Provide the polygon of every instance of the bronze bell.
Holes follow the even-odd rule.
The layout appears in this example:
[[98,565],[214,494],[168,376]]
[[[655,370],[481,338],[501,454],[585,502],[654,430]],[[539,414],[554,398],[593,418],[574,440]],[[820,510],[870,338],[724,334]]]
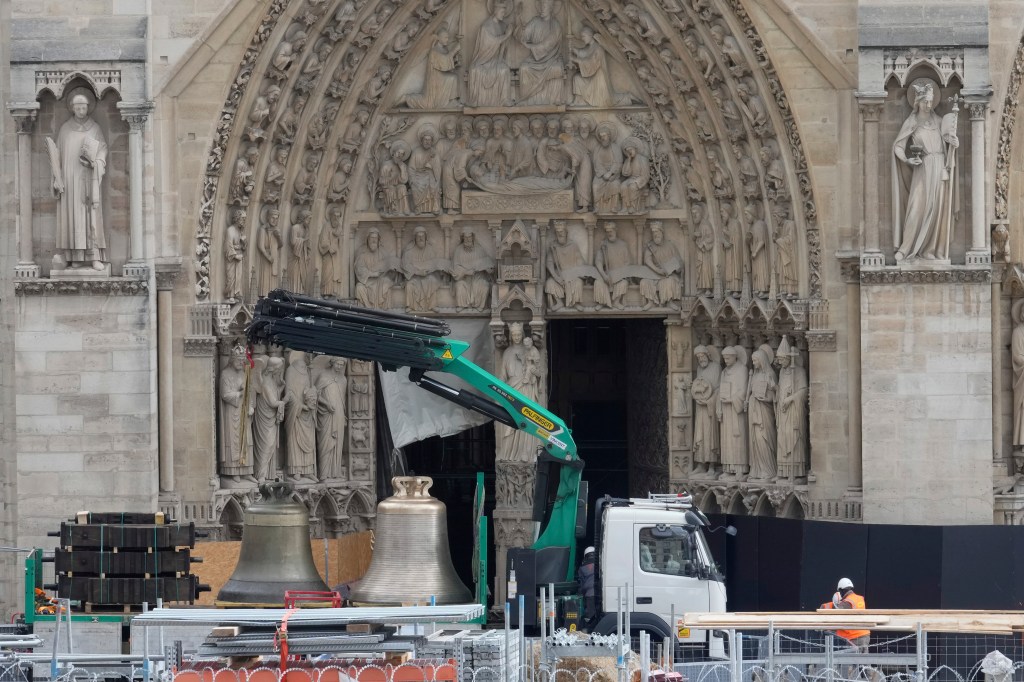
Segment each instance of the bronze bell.
[[245,510],[242,543],[238,562],[232,575],[217,595],[217,606],[242,605],[283,607],[285,592],[289,590],[312,591],[328,591],[327,587],[314,565],[310,542],[308,512],[303,505],[292,500],[292,487],[286,483],[277,482],[260,486],[262,500]]
[[445,505],[427,492],[434,482],[428,477],[399,477],[392,478],[395,494],[380,502],[377,508],[374,552],[367,572],[351,593],[354,603],[381,605],[427,604],[433,596],[438,604],[468,603],[473,595],[456,574],[449,551]]

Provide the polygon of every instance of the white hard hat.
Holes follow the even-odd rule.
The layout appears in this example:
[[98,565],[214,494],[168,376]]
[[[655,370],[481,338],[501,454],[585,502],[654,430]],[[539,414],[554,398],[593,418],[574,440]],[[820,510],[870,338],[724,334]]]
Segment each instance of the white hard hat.
[[596,553],[596,550],[594,546],[588,546],[584,551],[584,555],[594,553]]
[[844,578],[840,579],[837,586],[837,590],[852,589],[854,586],[852,582],[849,578]]

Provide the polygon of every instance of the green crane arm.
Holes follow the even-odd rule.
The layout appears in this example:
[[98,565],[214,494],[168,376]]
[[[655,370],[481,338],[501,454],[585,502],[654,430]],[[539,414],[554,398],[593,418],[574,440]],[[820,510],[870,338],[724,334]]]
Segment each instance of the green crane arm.
[[[569,555],[567,582],[573,580],[577,507],[582,465],[570,430],[560,418],[463,356],[471,345],[463,341],[443,338],[451,331],[445,322],[435,319],[364,308],[328,300],[311,298],[276,289],[258,301],[246,335],[250,343],[265,343],[303,351],[377,362],[387,371],[409,366],[411,380],[422,388],[459,405],[486,415],[512,428],[524,431],[542,442],[544,460],[559,464],[559,480],[553,507],[533,548],[568,547]],[[457,376],[476,392],[457,389],[428,376],[425,372],[438,372]]]

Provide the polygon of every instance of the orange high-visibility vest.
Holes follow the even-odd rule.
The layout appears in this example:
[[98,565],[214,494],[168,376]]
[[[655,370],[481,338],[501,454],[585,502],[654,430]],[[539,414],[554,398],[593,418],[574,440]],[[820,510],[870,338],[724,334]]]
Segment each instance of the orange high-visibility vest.
[[[866,603],[864,597],[851,591],[842,601],[849,603],[851,609],[866,609]],[[870,630],[837,630],[836,633],[839,636],[851,641],[860,637],[865,636],[870,634]],[[831,601],[822,604],[822,608],[835,608]]]

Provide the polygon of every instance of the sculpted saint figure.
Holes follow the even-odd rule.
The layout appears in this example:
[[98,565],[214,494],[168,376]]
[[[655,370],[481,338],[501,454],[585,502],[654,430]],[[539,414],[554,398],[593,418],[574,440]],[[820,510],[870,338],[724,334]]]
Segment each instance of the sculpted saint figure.
[[246,250],[247,239],[244,232],[245,228],[246,214],[243,209],[236,209],[233,213],[231,222],[226,232],[224,246],[225,274],[224,295],[228,302],[235,302],[242,299],[242,290],[244,279],[244,271],[243,262]]
[[441,277],[444,272],[433,244],[428,240],[426,228],[418,225],[414,230],[414,238],[405,248],[402,255],[402,270],[406,278],[406,308],[416,311],[433,311],[437,305],[436,296],[441,284]]
[[719,387],[722,368],[719,361],[717,349],[713,346],[698,345],[694,350],[698,366],[696,375],[691,385],[691,391],[696,405],[694,421],[693,449],[694,453],[694,474],[715,474],[721,459],[719,437],[719,421],[716,415]]
[[289,286],[291,291],[298,293],[306,293],[309,284],[312,253],[310,241],[310,226],[312,214],[309,209],[301,209],[298,214],[298,221],[291,226],[289,241],[291,252],[291,256],[289,264]]
[[[530,400],[539,401],[544,368],[532,355],[533,347],[524,343],[524,331],[522,323],[514,322],[509,324],[509,335],[510,345],[503,351],[498,373],[499,378]],[[501,425],[496,427],[498,441],[497,460],[501,462],[534,462],[537,450],[537,441],[523,430],[514,429]]]
[[807,476],[807,418],[808,380],[805,370],[797,364],[799,352],[795,346],[790,346],[787,336],[783,338],[778,351],[778,362],[780,369],[776,399],[776,410],[778,439],[777,456],[779,478],[800,479]]
[[456,309],[459,313],[466,309],[482,311],[487,308],[494,268],[494,260],[477,241],[472,230],[468,227],[463,229],[460,239],[460,244],[456,246],[452,260],[452,275],[454,279],[454,290],[456,302]]
[[240,346],[235,346],[227,365],[221,372],[219,387],[221,439],[220,472],[222,476],[231,477],[231,483],[238,483],[244,478],[249,481],[253,481],[253,448],[250,419],[253,413],[253,408],[250,396],[246,394],[245,350]]
[[232,177],[229,193],[229,204],[247,205],[255,183],[253,179],[253,168],[258,161],[259,149],[258,145],[250,145],[244,155],[240,155],[236,162],[234,173]]
[[409,169],[406,162],[410,154],[410,149],[404,141],[399,140],[392,144],[388,156],[382,164],[380,170],[380,181],[383,202],[382,213],[396,215],[409,215],[410,207],[408,193]]
[[617,225],[611,221],[606,221],[604,225],[605,236],[595,255],[595,266],[607,286],[609,296],[608,300],[597,300],[597,290],[595,290],[595,299],[597,303],[611,307],[624,308],[624,298],[629,289],[630,279],[625,273],[624,269],[634,264],[628,244],[623,240],[618,238]]
[[279,449],[280,427],[284,420],[286,403],[284,396],[284,361],[282,357],[261,355],[255,359],[256,367],[254,371],[257,378],[254,387],[255,395],[253,421],[254,475],[260,482],[273,478],[276,471],[276,457]]
[[573,177],[576,205],[578,211],[589,211],[593,203],[592,190],[594,174],[592,162],[589,149],[581,138],[577,136],[575,130],[576,126],[573,118],[567,116],[562,118],[560,139],[562,152],[569,160]]
[[1024,447],[1024,313],[1024,306],[1019,299],[1012,305],[1011,310],[1014,326],[1011,335],[1011,359],[1014,378],[1013,391],[1013,444],[1016,456]]
[[73,94],[69,103],[73,116],[61,125],[55,144],[50,137],[46,142],[51,162],[52,188],[59,197],[59,222],[56,237],[56,253],[52,261],[55,268],[92,266],[96,270],[104,270],[106,244],[101,189],[107,163],[107,145],[99,124],[89,116],[90,100],[85,94]]
[[659,276],[657,280],[645,278],[640,280],[640,291],[648,306],[677,307],[683,293],[682,280],[684,269],[683,260],[676,247],[671,241],[665,239],[663,223],[659,220],[650,222],[651,238],[644,247],[643,264]]
[[493,135],[485,143],[484,161],[490,176],[502,180],[510,177],[511,173],[510,169],[512,156],[513,140],[505,135],[508,125],[508,120],[506,116],[500,115],[493,118]]
[[347,417],[346,412],[347,382],[345,371],[347,362],[344,358],[320,356],[314,362],[325,360],[326,367],[321,368],[315,378],[315,388],[317,396],[316,419],[316,454],[318,478],[322,480],[341,479],[346,478],[344,452]]
[[269,164],[265,178],[265,184],[275,187],[279,190],[283,184],[286,171],[288,158],[290,151],[290,147],[286,145],[280,145],[275,149],[274,156]]
[[265,295],[279,286],[280,276],[280,251],[283,245],[283,240],[278,226],[280,215],[279,209],[272,205],[264,205],[262,210],[261,223],[256,244],[257,251],[259,255],[257,270],[257,295]]
[[527,105],[543,104],[554,105],[566,103],[563,75],[564,64],[561,49],[563,34],[563,28],[558,19],[553,16],[553,0],[537,0],[537,14],[519,32],[519,38],[529,55],[519,66],[519,103]]
[[775,355],[768,344],[764,344],[752,353],[752,367],[749,378],[747,397],[748,430],[750,441],[750,480],[767,481],[774,479],[777,473],[776,456],[777,439],[775,405],[777,398],[777,379],[771,365]]
[[431,123],[424,123],[419,130],[420,145],[413,151],[408,163],[408,177],[414,212],[420,214],[439,214],[441,210],[441,186],[442,162],[434,145],[437,138],[436,128]]
[[341,298],[342,276],[340,257],[342,234],[342,209],[337,206],[331,206],[328,211],[329,224],[322,229],[319,240],[318,249],[321,259],[321,295]]
[[748,472],[748,456],[747,421],[744,414],[746,407],[748,372],[746,365],[746,350],[741,346],[727,346],[722,351],[725,367],[721,375],[716,412],[721,427],[720,434],[720,442],[723,473],[722,480],[736,480],[745,478]]
[[569,157],[562,146],[560,121],[556,116],[547,118],[545,127],[546,135],[540,142],[537,149],[537,161],[539,169],[545,177],[555,179],[562,179],[566,177],[571,166]]
[[477,35],[474,54],[470,63],[468,79],[468,97],[470,106],[508,106],[512,104],[511,81],[511,71],[506,59],[507,43],[513,32],[513,25],[505,20],[508,15],[508,6],[504,0],[492,0],[489,4],[489,16],[481,25]]
[[365,244],[357,253],[353,264],[356,280],[356,297],[362,306],[383,309],[391,308],[390,294],[394,282],[391,273],[396,270],[395,257],[381,248],[381,234],[376,228],[371,228],[367,233]]
[[316,482],[316,423],[317,393],[311,382],[305,354],[299,351],[292,351],[289,357],[289,364],[285,373],[286,395],[287,400],[285,429],[286,433],[286,472],[288,477],[297,480],[309,482]]
[[697,252],[696,265],[696,287],[702,295],[711,295],[714,285],[714,258],[715,236],[713,228],[702,203],[692,203],[691,208],[691,227]]
[[[927,260],[948,260],[949,239],[953,196],[955,186],[953,181],[955,154],[959,144],[955,129],[956,112],[940,118],[933,110],[939,95],[935,84],[927,79],[919,78],[913,82],[908,90],[908,96],[911,100],[912,112],[902,126],[893,146],[893,221],[899,246],[896,255],[897,262],[921,258]],[[908,183],[904,175],[908,167],[912,173]],[[905,203],[899,201],[905,195]]]
[[349,193],[349,182],[353,167],[353,158],[348,154],[344,154],[339,157],[336,170],[332,178],[329,191],[327,196],[330,201],[347,201]]
[[581,47],[570,49],[572,62],[579,71],[573,77],[573,106],[609,107],[628,105],[632,100],[628,94],[614,92],[607,63],[607,54],[604,48],[598,41],[594,31],[590,26],[584,26],[580,33]]
[[514,178],[534,176],[538,173],[536,166],[536,156],[537,142],[529,134],[529,120],[524,116],[516,116],[511,119],[512,142],[512,156],[510,164],[510,177]]
[[553,310],[568,308],[582,309],[583,278],[581,273],[585,265],[582,253],[575,241],[569,239],[565,221],[554,221],[555,240],[549,245],[546,263],[548,274],[544,284],[544,290],[548,297],[549,307]]
[[622,143],[622,149],[624,156],[621,171],[623,177],[620,187],[620,193],[623,210],[629,213],[639,213],[645,209],[647,190],[647,185],[650,179],[650,163],[645,151],[646,144],[634,137],[629,137]]
[[482,159],[485,149],[485,143],[481,140],[474,140],[466,147],[454,145],[444,162],[442,173],[443,205],[448,214],[456,214],[461,207],[461,196],[462,188],[473,185],[469,172],[469,168],[472,163]]
[[612,124],[605,122],[598,125],[597,130],[598,145],[593,154],[593,169],[594,173],[593,190],[593,195],[595,210],[602,213],[610,213],[619,211],[620,187],[621,173],[623,162],[622,150],[616,142],[616,133],[615,128]]
[[776,226],[773,238],[776,248],[776,270],[779,292],[782,296],[795,297],[799,291],[797,251],[797,238],[795,222],[789,217],[788,208],[783,204],[776,204],[772,210]]
[[458,130],[457,119],[453,116],[445,116],[441,122],[440,138],[436,141],[435,146],[439,157],[443,163],[454,146],[458,141]]
[[723,249],[724,271],[724,286],[726,291],[730,293],[739,293],[742,289],[743,267],[743,244],[741,227],[738,220],[734,217],[732,204],[728,202],[721,202],[720,209],[722,222],[721,245]]
[[744,206],[743,213],[747,227],[745,238],[749,253],[752,291],[754,295],[760,298],[766,298],[769,292],[770,284],[770,268],[768,247],[769,239],[767,224],[758,217],[756,207],[749,203]]

